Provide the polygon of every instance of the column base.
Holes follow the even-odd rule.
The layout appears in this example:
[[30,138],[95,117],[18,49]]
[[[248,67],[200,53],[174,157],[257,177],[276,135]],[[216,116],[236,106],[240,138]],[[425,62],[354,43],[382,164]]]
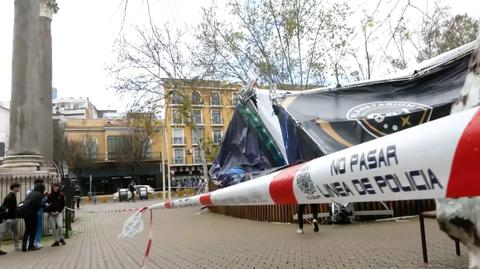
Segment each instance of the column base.
[[39,155],[7,155],[4,160],[0,168],[0,172],[25,172],[42,171],[46,171],[49,169],[45,165],[43,158],[43,156]]

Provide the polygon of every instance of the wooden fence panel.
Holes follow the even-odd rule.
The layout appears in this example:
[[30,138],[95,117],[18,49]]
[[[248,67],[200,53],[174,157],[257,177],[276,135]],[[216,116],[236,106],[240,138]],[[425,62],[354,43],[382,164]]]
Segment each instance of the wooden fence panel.
[[[272,222],[293,223],[294,221],[293,217],[297,211],[296,205],[263,205],[255,206],[249,205],[251,206],[211,206],[210,209],[214,213],[226,215],[238,218],[267,222]],[[394,217],[417,215],[417,201],[386,201],[386,203],[394,212]],[[354,203],[354,209],[358,211],[373,210],[384,210],[383,206],[379,203],[375,202],[367,202],[363,203]],[[434,210],[435,208],[435,204],[434,200],[422,200],[418,202],[423,211]],[[324,213],[329,211],[329,204],[320,204],[320,212]],[[311,214],[310,207],[306,207],[306,214]]]

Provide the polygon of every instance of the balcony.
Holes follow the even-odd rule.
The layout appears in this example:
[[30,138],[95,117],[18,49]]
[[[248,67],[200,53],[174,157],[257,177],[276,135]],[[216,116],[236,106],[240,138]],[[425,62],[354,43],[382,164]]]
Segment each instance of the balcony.
[[162,156],[161,152],[156,152],[148,153],[142,158],[138,158],[138,160],[136,160],[128,154],[124,153],[112,152],[108,152],[110,153],[99,153],[89,157],[90,156],[85,156],[85,160],[89,161],[98,162],[115,162],[136,161],[160,161],[162,160]]

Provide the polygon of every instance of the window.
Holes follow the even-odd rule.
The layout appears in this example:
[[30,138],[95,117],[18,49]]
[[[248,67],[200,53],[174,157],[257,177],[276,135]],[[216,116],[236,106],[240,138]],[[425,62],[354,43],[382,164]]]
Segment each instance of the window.
[[212,92],[211,95],[211,106],[221,106],[221,101],[220,94],[217,92]]
[[98,142],[97,138],[87,135],[84,140],[83,142],[85,154],[85,157],[89,160],[95,160],[97,156],[98,148]]
[[198,109],[193,109],[192,112],[192,119],[195,124],[203,124],[202,114],[202,110]]
[[183,148],[175,148],[173,153],[174,160],[174,164],[185,164],[185,152]]
[[172,124],[183,124],[183,117],[180,111],[176,109],[172,109]]
[[141,150],[139,153],[141,154],[140,158],[137,158],[140,160],[145,159],[147,160],[152,159],[152,142],[150,138],[146,137],[142,139],[144,141],[141,141]]
[[127,136],[108,136],[107,138],[108,160],[117,160],[123,158],[125,158],[131,151],[129,137]]
[[213,135],[213,142],[214,144],[218,144],[222,142],[221,141],[223,136],[223,131],[221,130],[214,130],[212,131]]
[[233,92],[232,95],[232,106],[237,106],[239,103],[239,93],[237,92]]
[[182,104],[183,98],[179,93],[174,91],[171,96],[172,105],[173,104],[179,105]]
[[201,157],[201,150],[198,148],[194,148],[192,149],[193,151],[193,164],[202,164],[203,162],[202,158]]
[[221,125],[222,123],[222,117],[221,110],[212,110],[211,113],[211,124],[214,125]]
[[192,144],[194,145],[198,145],[200,141],[200,139],[204,139],[204,130],[203,128],[199,128],[197,127],[196,129],[192,129]]
[[192,105],[203,105],[203,99],[202,101],[201,96],[199,92],[195,91],[193,91],[192,94],[191,101]]
[[172,129],[173,135],[173,145],[184,145],[184,132],[183,128],[174,128]]

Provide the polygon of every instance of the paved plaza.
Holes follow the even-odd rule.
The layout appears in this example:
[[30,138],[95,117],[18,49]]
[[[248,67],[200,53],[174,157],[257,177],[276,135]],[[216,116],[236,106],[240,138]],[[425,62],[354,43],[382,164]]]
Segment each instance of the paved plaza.
[[[173,210],[154,210],[154,224],[153,243],[147,268],[467,268],[468,260],[466,249],[462,246],[462,257],[456,257],[454,249],[454,243],[438,229],[437,224],[434,220],[426,220],[427,237],[431,266],[423,265],[420,244],[418,219],[411,219],[400,222],[374,222],[350,225],[322,225],[319,233],[314,233],[308,225],[304,235],[295,234],[296,227],[292,224],[265,223],[232,218],[207,212],[196,214],[199,208],[185,208]],[[147,229],[132,240],[116,239],[123,222],[132,212],[108,213],[87,213],[86,210],[101,210],[137,207],[153,202],[130,203],[111,203],[83,206],[77,214],[73,235],[63,247],[51,248],[49,238],[43,242],[44,248],[39,251],[27,253],[13,253],[10,244],[6,245],[8,255],[0,257],[0,268],[49,268],[82,268],[140,268],[148,234]]]

